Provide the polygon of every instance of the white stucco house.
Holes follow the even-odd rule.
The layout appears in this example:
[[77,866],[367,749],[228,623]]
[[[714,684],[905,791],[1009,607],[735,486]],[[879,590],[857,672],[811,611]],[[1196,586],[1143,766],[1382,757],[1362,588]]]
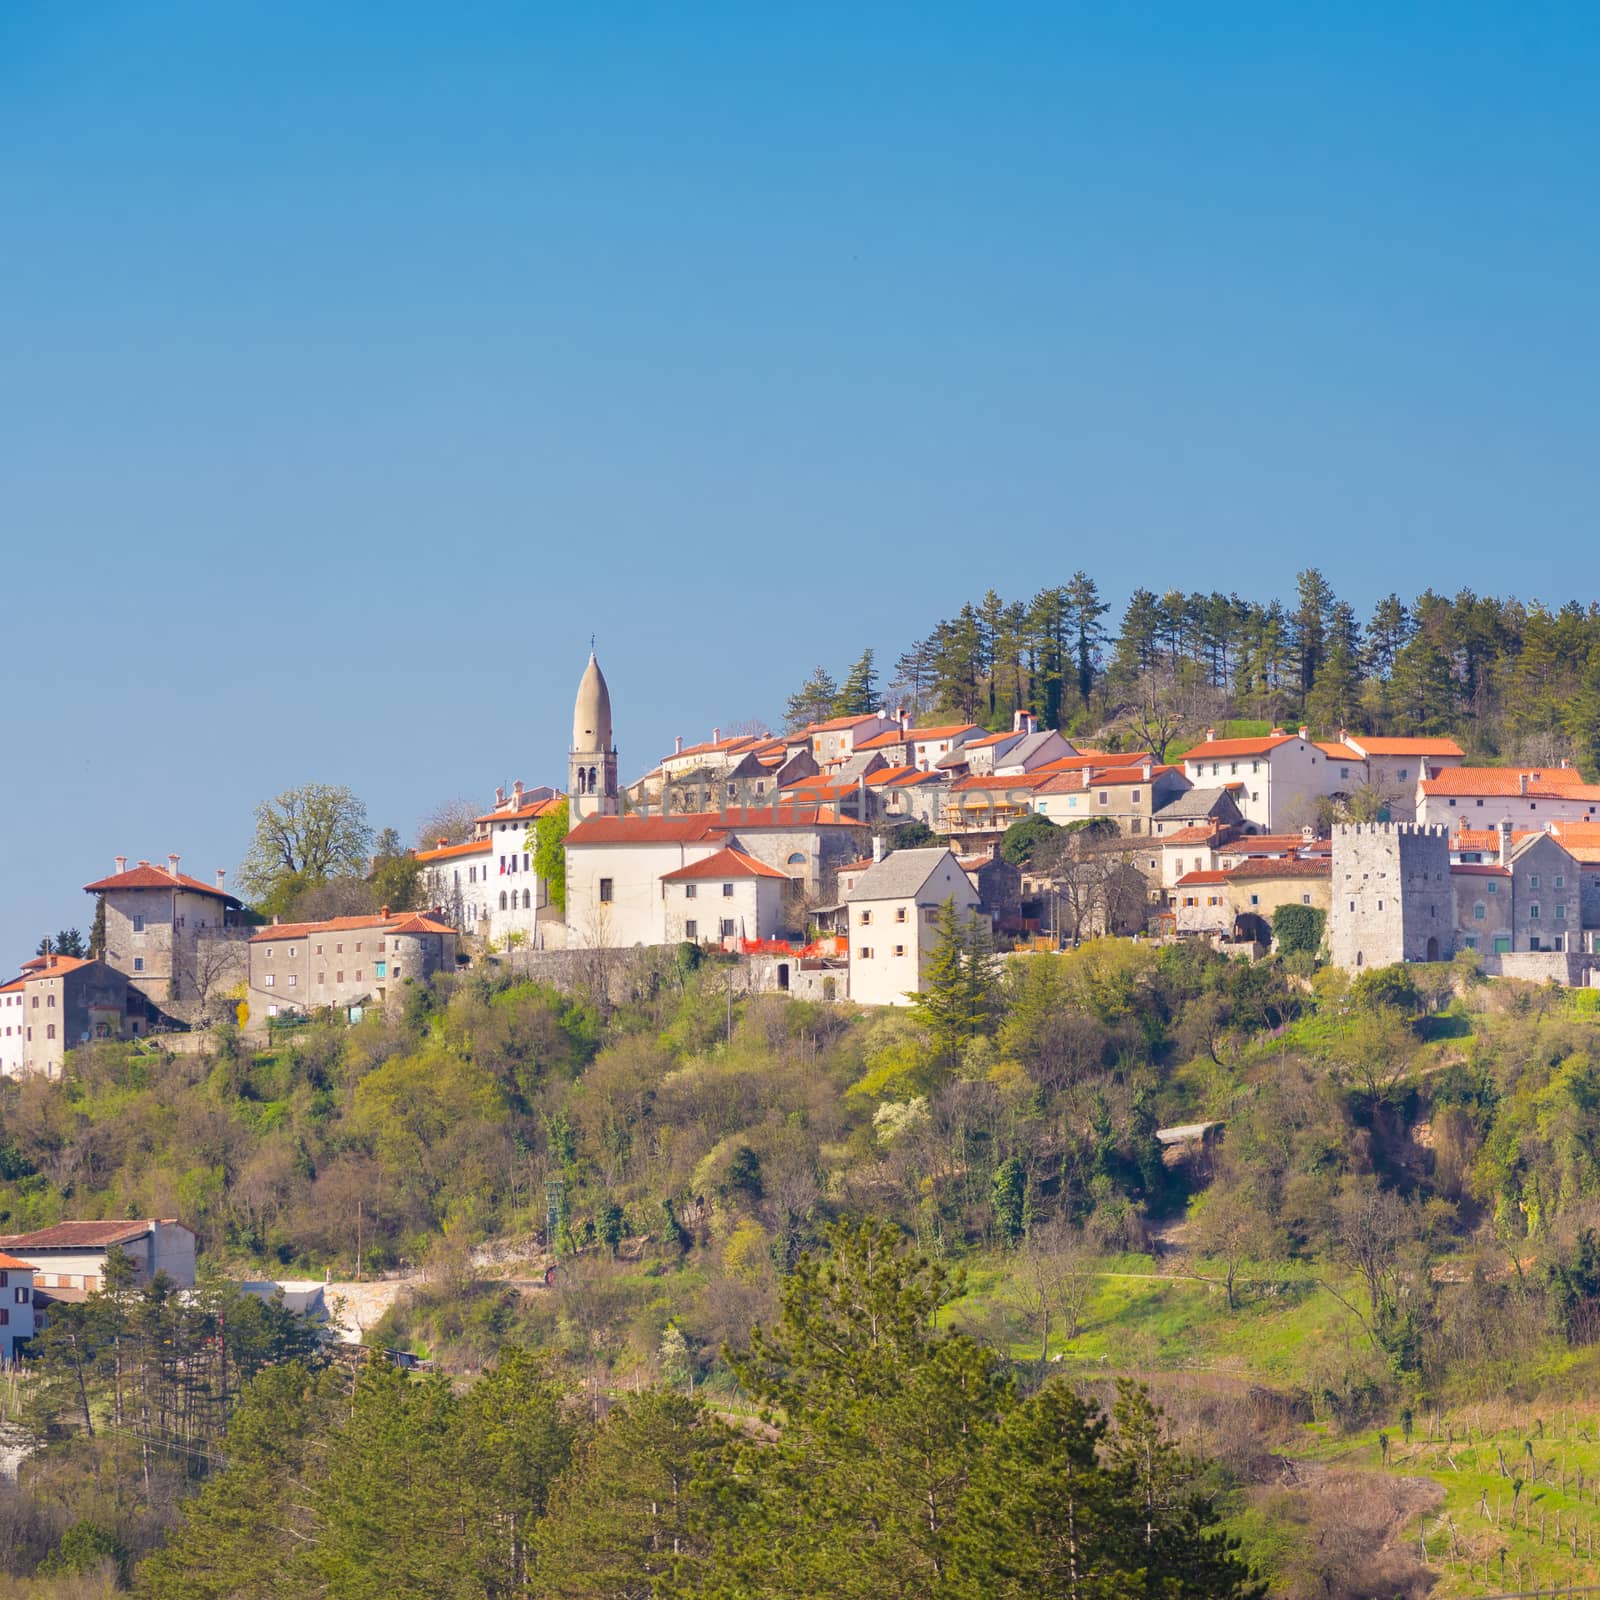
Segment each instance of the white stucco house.
[[865,1005],[905,1005],[921,990],[924,968],[937,942],[939,910],[950,900],[961,915],[977,911],[979,893],[953,854],[944,846],[894,851],[865,870],[845,896],[849,945],[850,998]]
[[661,879],[665,936],[668,942],[714,942],[736,950],[739,940],[771,939],[785,930],[785,894],[792,882],[788,874],[735,847],[728,846],[667,873]]
[[19,1344],[31,1339],[35,1331],[34,1282],[34,1269],[28,1261],[0,1251],[0,1363],[10,1363],[16,1359]]

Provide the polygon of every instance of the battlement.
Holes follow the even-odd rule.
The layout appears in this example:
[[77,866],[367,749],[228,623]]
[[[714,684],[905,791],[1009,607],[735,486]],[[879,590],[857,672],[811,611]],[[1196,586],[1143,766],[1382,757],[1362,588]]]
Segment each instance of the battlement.
[[1373,822],[1369,823],[1347,823],[1335,824],[1332,831],[1335,837],[1386,836],[1405,836],[1421,838],[1442,838],[1448,840],[1451,831],[1447,824],[1421,824],[1401,822]]

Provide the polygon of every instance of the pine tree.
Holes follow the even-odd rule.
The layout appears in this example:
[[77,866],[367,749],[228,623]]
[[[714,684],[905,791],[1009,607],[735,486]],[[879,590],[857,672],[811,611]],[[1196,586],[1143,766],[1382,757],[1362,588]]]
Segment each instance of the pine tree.
[[1157,635],[1159,624],[1159,605],[1156,594],[1141,586],[1134,591],[1125,610],[1115,644],[1112,667],[1113,674],[1123,681],[1132,680],[1155,665],[1157,658]]
[[865,650],[850,669],[832,704],[831,716],[867,716],[879,709],[873,649]]
[[[667,1391],[647,1391],[614,1409],[552,1490],[549,1512],[535,1534],[534,1592],[551,1600],[649,1600],[669,1578],[693,1591],[696,1570],[718,1517],[709,1484],[720,1475],[730,1438],[728,1430],[695,1401]],[[698,1533],[690,1529],[697,1516],[704,1524]]]
[[1012,1398],[1002,1361],[963,1335],[942,1333],[934,1316],[952,1292],[945,1274],[889,1224],[837,1225],[828,1232],[826,1257],[803,1253],[783,1285],[781,1316],[772,1331],[756,1329],[747,1358],[729,1357],[742,1386],[780,1426],[770,1441],[742,1441],[733,1447],[729,1484],[747,1489],[736,1523],[718,1538],[697,1583],[672,1592],[718,1600],[759,1595],[768,1600],[922,1600],[941,1593],[950,1568],[950,1536],[957,1505],[990,1429]]
[[792,731],[829,718],[839,693],[838,686],[825,667],[818,665],[801,687],[787,700],[785,712],[786,726]]
[[1073,633],[1077,692],[1082,708],[1087,711],[1096,676],[1100,668],[1106,633],[1102,619],[1110,607],[1100,599],[1097,585],[1086,573],[1079,569],[1066,587],[1065,596]]
[[957,911],[953,898],[946,900],[937,913],[938,937],[924,970],[921,991],[912,996],[912,1010],[932,1036],[939,1065],[954,1067],[967,1043],[991,1029],[997,993],[994,966],[986,929],[977,918],[965,918]]

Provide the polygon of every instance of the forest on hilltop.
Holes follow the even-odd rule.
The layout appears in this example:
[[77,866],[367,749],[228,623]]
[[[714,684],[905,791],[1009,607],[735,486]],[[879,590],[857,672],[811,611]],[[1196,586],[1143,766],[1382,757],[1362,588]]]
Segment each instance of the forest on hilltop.
[[1189,733],[1227,719],[1309,724],[1329,736],[1342,727],[1375,735],[1455,735],[1474,758],[1540,761],[1571,757],[1592,779],[1600,775],[1600,606],[1569,599],[1557,608],[1462,590],[1452,597],[1427,591],[1408,601],[1390,593],[1365,618],[1314,567],[1299,573],[1293,599],[1253,600],[1232,593],[1135,590],[1117,623],[1093,578],[1080,570],[1066,584],[1044,588],[1028,600],[1005,600],[991,588],[902,650],[888,674],[880,674],[873,651],[865,652],[839,684],[820,666],[788,702],[791,726],[831,713],[867,711],[884,699],[920,714],[1003,726],[1017,709],[1035,714],[1043,725],[1082,735],[1120,732],[1148,744],[1153,712],[1160,711]]

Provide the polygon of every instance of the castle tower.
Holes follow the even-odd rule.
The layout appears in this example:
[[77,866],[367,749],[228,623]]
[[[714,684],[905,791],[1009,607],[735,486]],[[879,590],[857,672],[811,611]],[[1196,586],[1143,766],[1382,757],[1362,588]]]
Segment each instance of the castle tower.
[[1328,939],[1332,964],[1352,973],[1402,962],[1449,960],[1455,951],[1455,910],[1447,826],[1395,823],[1342,824],[1333,829],[1332,876]]
[[569,803],[572,823],[597,815],[615,815],[618,810],[617,755],[613,741],[611,708],[608,687],[592,650],[576,696],[572,742],[569,754]]

